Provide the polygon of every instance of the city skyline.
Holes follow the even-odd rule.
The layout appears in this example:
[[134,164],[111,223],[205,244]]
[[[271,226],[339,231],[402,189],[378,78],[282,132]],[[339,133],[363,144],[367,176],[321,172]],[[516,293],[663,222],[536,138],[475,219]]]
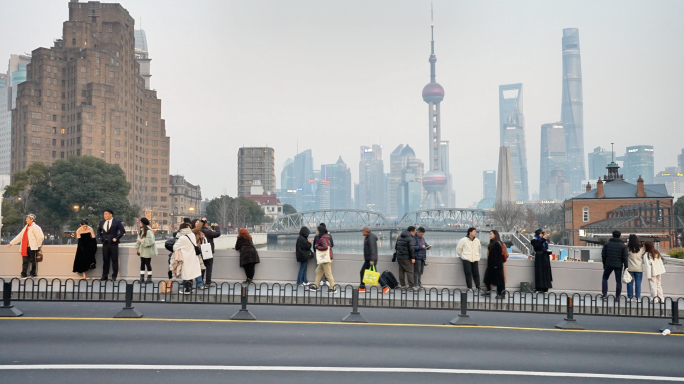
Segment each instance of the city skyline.
[[[192,175],[190,182],[202,184],[204,196],[237,193],[234,151],[243,146],[274,146],[278,166],[294,154],[296,144],[314,149],[321,139],[313,134],[323,122],[326,129],[319,131],[340,150],[317,151],[319,164],[333,164],[340,155],[354,164],[359,146],[380,143],[388,149],[409,141],[419,158],[429,158],[423,143],[424,107],[415,95],[425,82],[426,27],[430,17],[428,1],[406,2],[399,10],[391,2],[331,4],[301,2],[248,4],[205,2],[218,10],[214,16],[199,12],[207,6],[160,12],[161,2],[130,1],[121,4],[142,23],[154,62],[152,86],[166,103],[162,112],[172,139],[170,172]],[[557,4],[536,4],[532,12],[523,5],[533,2],[499,3],[495,6],[435,1],[435,24],[439,26],[441,84],[450,92],[442,113],[442,140],[451,142],[451,168],[458,206],[467,206],[480,199],[480,188],[463,188],[472,180],[480,180],[483,169],[496,169],[497,146],[464,145],[463,140],[474,134],[484,141],[494,133],[492,114],[497,102],[494,92],[499,84],[524,83],[530,195],[539,184],[538,168],[540,124],[560,120],[562,59],[557,51],[563,28],[577,28],[582,35],[582,67],[584,103],[584,161],[589,149],[616,142],[615,154],[624,154],[626,146],[652,144],[657,152],[655,171],[674,165],[683,145],[667,138],[677,108],[684,100],[676,91],[684,82],[684,77],[676,67],[683,54],[671,49],[671,39],[684,31],[673,16],[684,10],[679,2],[621,2]],[[9,3],[8,12],[34,16],[20,24],[10,19],[0,27],[6,36],[13,35],[0,49],[0,59],[51,45],[68,14],[62,2]],[[209,169],[198,169],[181,155],[199,148],[219,162],[230,164],[220,175]],[[210,87],[200,76],[189,82],[177,82],[178,73],[196,71],[197,60],[177,60],[184,55],[193,55],[200,49],[203,53],[204,73],[214,74]],[[512,59],[501,65],[498,53],[513,48]],[[628,52],[636,46],[643,50],[637,60]],[[218,49],[227,38],[232,50]],[[254,25],[252,34],[240,33],[249,25]],[[352,182],[358,182],[358,174],[352,165]],[[638,137],[647,129],[649,143]],[[641,76],[624,83],[636,71]],[[371,87],[382,94],[362,91]],[[502,39],[503,31],[516,31]],[[198,126],[207,134],[197,135]],[[182,22],[186,28],[173,27]]]

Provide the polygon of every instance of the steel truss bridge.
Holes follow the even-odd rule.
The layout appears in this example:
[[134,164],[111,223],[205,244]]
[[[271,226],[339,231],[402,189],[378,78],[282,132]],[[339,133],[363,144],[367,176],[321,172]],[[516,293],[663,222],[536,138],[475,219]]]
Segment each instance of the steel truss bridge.
[[316,227],[321,223],[325,223],[330,232],[355,232],[360,231],[362,227],[368,225],[375,231],[397,230],[406,228],[411,225],[420,226],[435,231],[462,231],[472,226],[479,228],[487,225],[487,211],[475,209],[454,209],[435,209],[417,211],[406,213],[402,219],[393,222],[387,219],[382,213],[373,211],[343,209],[335,210],[319,210],[299,212],[294,214],[286,215],[275,220],[268,231],[269,234],[276,235],[298,234],[301,227],[306,226],[314,232]]

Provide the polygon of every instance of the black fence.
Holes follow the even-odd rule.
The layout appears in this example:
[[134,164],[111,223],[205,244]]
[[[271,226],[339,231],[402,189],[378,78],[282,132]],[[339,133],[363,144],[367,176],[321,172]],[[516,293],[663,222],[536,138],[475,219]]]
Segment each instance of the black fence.
[[243,285],[239,283],[219,283],[203,290],[194,290],[189,294],[183,294],[179,282],[174,282],[166,289],[166,282],[142,283],[138,280],[130,281],[123,280],[111,281],[62,279],[31,279],[23,280],[14,278],[9,280],[0,279],[0,288],[10,291],[9,301],[91,302],[126,302],[127,287],[130,283],[128,301],[135,303],[231,304],[272,305],[352,307],[356,299],[359,308],[390,308],[460,310],[465,299],[467,309],[471,311],[498,311],[528,313],[566,314],[571,310],[577,315],[590,315],[659,318],[672,318],[674,308],[684,308],[684,298],[666,298],[662,301],[646,297],[631,301],[626,296],[602,298],[598,295],[553,292],[549,293],[507,292],[502,300],[492,295],[484,296],[470,290],[436,288],[413,290],[394,289],[384,294],[376,287],[367,288],[366,292],[358,292],[356,285],[337,286],[334,292],[327,287],[320,287],[316,291],[293,284],[267,283]]

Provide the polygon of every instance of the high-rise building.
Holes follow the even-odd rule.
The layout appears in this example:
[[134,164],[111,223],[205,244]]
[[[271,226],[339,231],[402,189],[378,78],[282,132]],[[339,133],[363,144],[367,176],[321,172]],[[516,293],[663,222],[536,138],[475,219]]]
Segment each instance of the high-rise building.
[[496,199],[497,187],[496,185],[497,181],[496,171],[492,170],[483,171],[483,199]]
[[500,147],[497,179],[496,202],[498,204],[500,203],[505,204],[517,201],[513,167],[512,168],[510,151],[508,147]]
[[589,180],[595,181],[605,175],[606,166],[613,161],[613,151],[608,151],[601,147],[595,147],[593,152],[588,154],[588,160]]
[[397,203],[399,209],[398,214],[398,218],[402,218],[407,213],[420,210],[421,206],[421,183],[417,180],[415,170],[410,167],[406,167],[402,172],[402,177],[398,188]]
[[315,179],[314,174],[313,161],[312,152],[310,148],[294,156],[293,173],[293,189],[300,189],[310,181]]
[[679,171],[680,172],[684,173],[684,149],[682,149],[681,154],[678,154],[677,158]]
[[643,179],[645,184],[653,184],[653,178],[655,173],[654,168],[654,151],[653,146],[649,145],[627,146],[625,156],[619,157],[616,159],[623,161],[624,178],[627,182],[635,184],[639,177]]
[[294,182],[294,163],[293,159],[289,158],[284,162],[283,168],[281,172],[280,183],[280,189],[287,190],[291,190],[295,189]]
[[0,73],[0,174],[5,175],[9,175],[11,171],[11,140],[12,110],[16,104],[16,100],[18,85],[26,80],[26,69],[31,60],[30,56],[18,55],[10,55],[7,73],[5,74]]
[[541,200],[556,200],[557,193],[555,186],[548,188],[550,179],[554,181],[565,180],[564,173],[566,166],[566,155],[565,136],[562,124],[558,123],[543,124],[541,128],[540,178],[540,191],[539,195]]
[[431,54],[429,58],[431,71],[430,82],[423,88],[422,95],[424,101],[428,104],[429,110],[429,123],[428,127],[429,137],[429,154],[428,167],[429,171],[423,176],[422,184],[427,193],[425,205],[426,208],[439,208],[444,207],[443,196],[448,183],[447,176],[442,169],[441,152],[441,123],[440,106],[444,96],[444,90],[442,86],[436,82],[436,69],[435,64],[437,60],[434,51],[434,26],[431,26]]
[[329,209],[351,209],[352,207],[351,197],[352,187],[352,181],[351,172],[340,156],[338,160],[335,164],[327,164],[321,166],[321,172],[323,180],[329,182],[330,195],[329,200]]
[[143,78],[145,82],[145,89],[150,89],[151,71],[150,73],[151,60],[149,57],[149,53],[145,31],[141,29],[134,31],[135,41],[135,57],[140,66],[140,74]]
[[238,196],[241,197],[250,194],[252,184],[255,180],[259,180],[263,188],[264,192],[274,192],[276,183],[275,170],[275,152],[273,148],[267,147],[243,147],[238,150]]
[[[169,181],[170,189],[171,208],[172,212],[169,222],[171,228],[177,230],[185,217],[193,218],[201,215],[202,207],[202,202],[201,187],[198,185],[194,185],[186,181],[185,177],[181,175],[170,175]],[[151,223],[154,228],[155,223]]]
[[397,196],[399,185],[401,182],[403,168],[401,154],[404,148],[404,144],[399,144],[390,155],[390,188],[389,186],[390,209],[389,218],[398,218],[398,209]]
[[43,162],[50,166],[54,161],[71,156],[94,156],[121,167],[131,187],[130,200],[142,208],[144,212],[152,212],[151,222],[169,215],[169,139],[166,134],[165,122],[161,117],[161,103],[156,91],[145,89],[145,80],[140,73],[140,64],[135,60],[134,18],[120,4],[94,2],[82,3],[72,0],[68,3],[69,19],[63,23],[62,38],[54,41],[53,47],[35,49],[27,69],[27,80],[18,87],[16,107],[12,113],[12,155],[11,172],[25,170],[33,162]]
[[446,208],[455,208],[455,192],[453,189],[453,179],[452,175],[450,171],[449,163],[450,159],[449,152],[449,141],[441,141],[440,146],[440,150],[441,168],[443,172],[447,177],[447,183],[443,200]]
[[567,159],[565,177],[569,180],[572,196],[586,191],[582,183],[586,176],[584,154],[583,125],[583,104],[582,81],[579,30],[575,28],[563,29],[562,47],[563,67],[562,104],[561,121],[564,127]]
[[543,186],[544,188],[545,195],[539,197],[543,200],[558,201],[562,201],[570,197],[570,189],[568,180],[564,176],[564,169],[552,169],[547,178],[546,185]]
[[529,197],[528,187],[528,175],[524,118],[523,109],[522,84],[518,84],[500,85],[499,90],[500,124],[500,146],[509,148],[511,161],[511,165],[513,170],[517,198],[522,201],[526,201]]
[[358,200],[357,208],[364,210],[369,210],[381,212],[386,212],[385,204],[387,199],[385,191],[385,183],[384,164],[382,158],[382,147],[378,144],[371,147],[365,146],[361,146],[360,152],[359,175],[359,190],[356,196]]
[[665,171],[662,171],[655,175],[653,180],[654,184],[665,184],[667,189],[668,195],[673,196],[676,194],[680,194],[684,193],[684,174],[678,170],[678,167],[666,167]]

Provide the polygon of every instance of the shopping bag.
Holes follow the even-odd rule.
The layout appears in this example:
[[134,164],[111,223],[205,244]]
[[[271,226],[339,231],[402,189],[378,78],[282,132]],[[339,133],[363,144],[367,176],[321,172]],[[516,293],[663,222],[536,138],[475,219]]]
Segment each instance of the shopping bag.
[[373,286],[378,284],[380,273],[376,272],[376,270],[375,265],[371,265],[370,268],[365,270],[363,278],[363,283],[366,284]]
[[162,293],[171,292],[172,288],[173,282],[172,280],[168,280],[164,281],[161,281],[159,284],[159,289],[160,293]]
[[206,238],[203,243],[201,245],[201,250],[202,258],[203,260],[207,260],[213,258],[212,248],[210,243],[206,242]]
[[626,268],[622,276],[622,282],[628,284],[632,282],[632,277],[628,270]]
[[316,258],[317,264],[322,264],[329,263],[331,262],[330,253],[330,247],[325,250],[321,251],[322,250],[316,250]]

